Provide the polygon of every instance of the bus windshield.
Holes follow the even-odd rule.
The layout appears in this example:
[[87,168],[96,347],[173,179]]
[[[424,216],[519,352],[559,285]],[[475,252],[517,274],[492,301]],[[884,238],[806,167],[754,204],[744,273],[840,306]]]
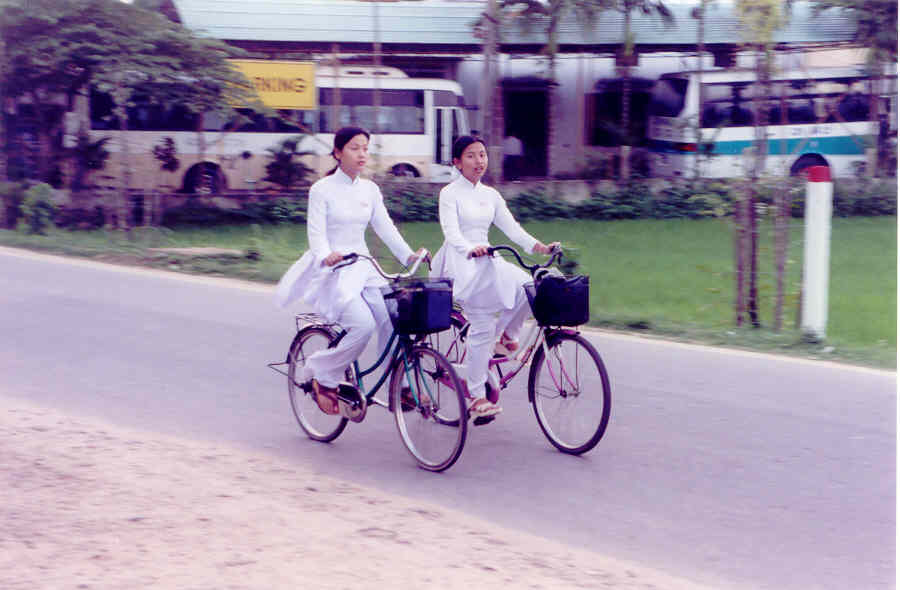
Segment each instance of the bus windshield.
[[676,117],[680,115],[684,107],[688,84],[688,80],[684,78],[662,78],[653,86],[650,107],[650,116]]

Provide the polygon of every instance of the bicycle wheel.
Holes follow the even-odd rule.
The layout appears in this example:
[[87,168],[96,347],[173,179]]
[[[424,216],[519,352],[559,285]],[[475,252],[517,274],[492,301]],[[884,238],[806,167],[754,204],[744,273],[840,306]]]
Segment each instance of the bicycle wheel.
[[611,388],[607,372],[599,354],[593,346],[580,335],[568,333],[557,333],[549,337],[546,356],[543,347],[539,348],[534,357],[529,375],[528,392],[538,422],[547,439],[560,451],[570,454],[581,454],[592,449],[602,438],[609,420],[611,401]]
[[454,310],[451,314],[451,325],[449,329],[442,332],[434,333],[428,335],[424,337],[430,346],[435,350],[439,351],[447,360],[455,365],[461,365],[464,359],[466,348],[466,339],[468,332],[468,325],[465,317],[460,311]]
[[403,354],[393,368],[389,387],[390,403],[401,439],[421,467],[431,471],[442,471],[453,465],[461,454],[467,434],[467,411],[461,382],[450,364],[444,356],[427,346],[415,345],[409,349],[404,362]]
[[[336,337],[332,330],[319,326],[309,326],[300,331],[292,342],[288,356],[288,386],[290,403],[296,419],[301,428],[310,438],[322,442],[330,442],[339,436],[347,425],[348,419],[339,415],[329,415],[322,411],[318,406],[309,387],[295,381],[308,357],[317,351],[326,349]],[[347,369],[347,380],[352,382],[352,373]]]

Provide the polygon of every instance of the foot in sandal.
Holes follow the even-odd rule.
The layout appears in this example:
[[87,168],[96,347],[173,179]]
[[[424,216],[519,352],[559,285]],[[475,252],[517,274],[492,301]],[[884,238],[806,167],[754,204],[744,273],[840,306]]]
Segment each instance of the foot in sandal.
[[477,398],[472,401],[469,406],[469,416],[476,420],[484,418],[492,417],[502,412],[502,408],[498,405],[493,403],[485,398]]
[[505,332],[504,331],[495,346],[494,353],[503,356],[508,356],[514,353],[518,349],[519,345],[518,341],[510,337]]
[[337,388],[329,388],[320,384],[317,380],[312,379],[312,387],[313,397],[320,409],[325,413],[331,415],[335,415],[339,413],[339,409],[337,397]]

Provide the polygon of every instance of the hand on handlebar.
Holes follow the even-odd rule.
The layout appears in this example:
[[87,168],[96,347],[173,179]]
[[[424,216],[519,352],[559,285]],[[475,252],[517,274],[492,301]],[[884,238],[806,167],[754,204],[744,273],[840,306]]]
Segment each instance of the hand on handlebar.
[[335,251],[328,254],[322,262],[322,266],[333,266],[344,260],[344,256],[340,253]]
[[489,246],[483,245],[478,245],[473,248],[468,254],[468,258],[475,258],[486,255],[490,254],[489,250]]
[[560,249],[560,242],[553,242],[548,245],[546,245],[541,242],[537,242],[533,248],[533,252],[536,253],[547,255],[553,254]]
[[420,259],[424,262],[430,263],[431,259],[429,251],[423,247],[417,251],[410,256],[406,262],[406,266],[408,267],[417,260]]

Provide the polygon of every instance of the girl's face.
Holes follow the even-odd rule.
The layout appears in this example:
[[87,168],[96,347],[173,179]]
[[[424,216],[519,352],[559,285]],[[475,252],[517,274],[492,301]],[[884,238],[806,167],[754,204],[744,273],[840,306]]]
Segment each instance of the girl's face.
[[488,158],[484,144],[480,142],[475,142],[466,147],[460,158],[454,159],[454,163],[466,179],[475,184],[480,180],[487,170]]
[[334,154],[339,161],[340,168],[351,178],[357,177],[365,167],[368,161],[368,149],[369,139],[363,134],[358,134],[351,139],[341,150],[335,149]]

